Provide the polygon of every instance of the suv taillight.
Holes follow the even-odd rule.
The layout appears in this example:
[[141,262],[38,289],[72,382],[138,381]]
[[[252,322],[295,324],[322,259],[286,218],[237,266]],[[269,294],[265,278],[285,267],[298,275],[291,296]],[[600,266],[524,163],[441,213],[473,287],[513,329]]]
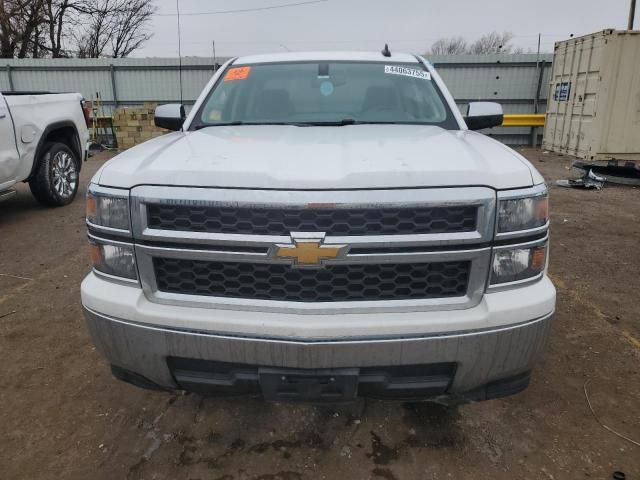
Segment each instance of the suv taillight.
[[90,103],[82,99],[81,103],[81,107],[83,112],[85,123],[87,127],[90,127],[91,121],[91,107]]

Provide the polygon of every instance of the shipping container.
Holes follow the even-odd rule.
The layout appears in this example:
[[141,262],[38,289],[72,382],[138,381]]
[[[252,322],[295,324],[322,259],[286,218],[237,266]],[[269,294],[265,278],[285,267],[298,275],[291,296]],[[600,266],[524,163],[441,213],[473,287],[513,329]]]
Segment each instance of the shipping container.
[[556,43],[549,86],[543,145],[545,149],[594,161],[615,159],[640,161],[640,31],[618,31],[610,29],[604,31]]

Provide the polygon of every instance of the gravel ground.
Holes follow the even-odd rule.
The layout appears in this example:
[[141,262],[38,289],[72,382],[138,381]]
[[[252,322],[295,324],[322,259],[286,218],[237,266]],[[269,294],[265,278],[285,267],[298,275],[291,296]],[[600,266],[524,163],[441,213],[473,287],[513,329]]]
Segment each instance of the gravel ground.
[[[268,404],[256,399],[222,399],[144,391],[114,380],[89,340],[81,313],[78,285],[89,269],[84,226],[84,194],[86,182],[108,156],[103,153],[86,164],[80,195],[70,207],[48,210],[37,205],[23,185],[17,197],[0,205],[0,446],[0,477],[7,479],[144,479],[291,480],[318,478],[435,479],[545,479],[610,478],[615,470],[624,471],[629,479],[640,479],[640,449],[600,427],[586,405],[584,387],[586,379],[592,405],[603,423],[640,442],[640,257],[638,253],[640,188],[608,187],[600,191],[578,191],[551,186],[552,241],[550,274],[558,289],[557,313],[546,355],[535,371],[530,388],[514,397],[447,409],[439,406],[364,401],[338,408]],[[571,176],[569,158],[522,149],[550,182]]]

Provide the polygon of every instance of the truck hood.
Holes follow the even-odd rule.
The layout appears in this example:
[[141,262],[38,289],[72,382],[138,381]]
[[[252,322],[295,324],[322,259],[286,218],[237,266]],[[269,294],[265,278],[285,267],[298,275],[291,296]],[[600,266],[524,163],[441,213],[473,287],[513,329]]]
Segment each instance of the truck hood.
[[450,131],[434,126],[406,125],[352,125],[336,127],[264,126],[211,127],[191,132],[175,132],[155,139],[130,149],[106,163],[93,180],[102,185],[125,188],[141,185],[161,185],[267,189],[370,189],[480,185],[501,189],[526,187],[543,180],[526,159],[502,144],[483,135],[468,131]]

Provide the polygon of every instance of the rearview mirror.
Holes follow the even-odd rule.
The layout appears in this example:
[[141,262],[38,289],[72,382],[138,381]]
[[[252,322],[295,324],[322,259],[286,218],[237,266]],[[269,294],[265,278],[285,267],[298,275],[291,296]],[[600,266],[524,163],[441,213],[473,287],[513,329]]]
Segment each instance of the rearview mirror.
[[154,121],[156,126],[162,128],[174,131],[181,130],[185,117],[185,110],[183,104],[166,104],[158,106],[155,110]]
[[503,111],[500,104],[492,102],[471,102],[468,106],[466,115],[464,118],[468,128],[471,130],[478,130],[502,125],[503,121]]

